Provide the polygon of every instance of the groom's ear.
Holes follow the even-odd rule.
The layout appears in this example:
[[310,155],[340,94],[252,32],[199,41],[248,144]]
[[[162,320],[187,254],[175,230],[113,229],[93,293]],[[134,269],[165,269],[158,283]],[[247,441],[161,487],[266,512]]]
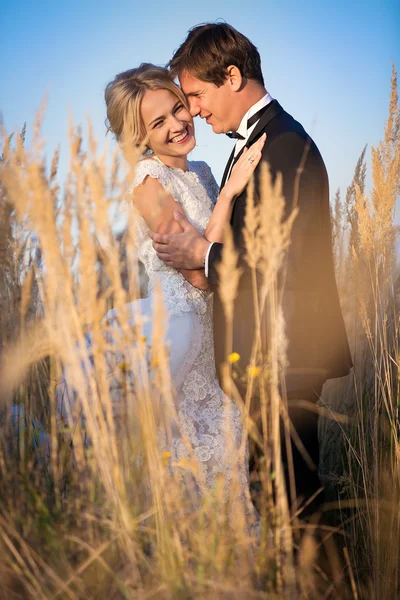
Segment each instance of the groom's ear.
[[243,82],[243,78],[240,69],[234,65],[230,65],[227,69],[227,80],[232,91],[236,92],[240,90],[242,86]]

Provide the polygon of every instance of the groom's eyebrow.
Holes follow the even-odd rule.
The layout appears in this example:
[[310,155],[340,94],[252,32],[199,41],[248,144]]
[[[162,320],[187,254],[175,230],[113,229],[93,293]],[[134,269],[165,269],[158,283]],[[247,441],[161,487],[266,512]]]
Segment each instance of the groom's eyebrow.
[[186,97],[197,96],[205,93],[205,88],[194,88],[196,89],[192,90],[185,94]]

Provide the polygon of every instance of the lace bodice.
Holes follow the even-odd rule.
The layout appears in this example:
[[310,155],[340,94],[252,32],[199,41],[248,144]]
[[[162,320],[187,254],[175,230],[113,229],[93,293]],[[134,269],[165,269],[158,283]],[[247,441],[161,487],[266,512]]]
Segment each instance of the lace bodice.
[[[165,190],[169,192],[182,207],[189,221],[203,234],[211,215],[213,207],[218,197],[218,187],[209,167],[205,162],[195,161],[188,162],[188,172],[178,168],[171,168],[162,163],[157,157],[141,160],[137,165],[134,180],[134,187],[140,185],[149,176],[158,180]],[[147,234],[149,229],[144,219],[136,211],[137,221],[137,245],[138,257],[144,264],[149,280],[149,293],[153,287],[157,278],[160,283],[166,306],[172,314],[179,314],[192,310],[202,313],[206,310],[206,298],[209,293],[197,289],[190,285],[180,273],[173,268],[166,266],[158,257],[152,246],[152,241]]]

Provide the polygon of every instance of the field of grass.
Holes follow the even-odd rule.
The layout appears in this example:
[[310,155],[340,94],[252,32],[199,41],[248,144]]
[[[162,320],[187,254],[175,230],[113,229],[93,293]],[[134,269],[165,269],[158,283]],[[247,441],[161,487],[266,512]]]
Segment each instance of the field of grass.
[[[258,212],[250,203],[245,224],[249,266],[262,282],[258,295],[258,314],[269,318],[268,357],[260,354],[260,339],[255,339],[252,363],[247,370],[248,397],[239,399],[246,434],[262,449],[264,474],[261,478],[261,538],[255,544],[239,509],[232,524],[233,497],[226,501],[222,477],[211,491],[204,489],[201,502],[194,502],[189,483],[198,476],[194,455],[173,465],[170,454],[159,447],[157,430],[175,421],[174,393],[168,366],[168,349],[164,342],[166,316],[160,293],[156,305],[152,340],[146,339],[140,313],[133,329],[122,316],[116,345],[110,346],[104,315],[113,306],[123,315],[124,304],[143,295],[143,275],[135,256],[135,221],[129,202],[135,156],[124,162],[117,149],[110,164],[107,153],[98,147],[89,125],[84,139],[81,130],[71,128],[69,174],[61,189],[57,179],[58,153],[48,165],[40,135],[41,112],[37,118],[30,147],[25,144],[25,131],[3,139],[0,188],[0,599],[230,598],[360,598],[383,600],[400,597],[399,314],[399,283],[396,259],[397,228],[394,224],[394,209],[400,190],[400,119],[396,72],[393,68],[388,118],[378,147],[363,151],[343,200],[339,191],[332,206],[334,252],[340,296],[355,365],[350,377],[326,383],[320,406],[324,417],[320,426],[321,472],[338,538],[343,539],[341,558],[332,550],[330,575],[325,575],[318,560],[320,538],[314,538],[312,523],[300,539],[301,515],[292,514],[287,504],[280,452],[279,414],[286,401],[279,394],[279,379],[285,364],[284,328],[277,290],[277,276],[289,244],[294,214],[285,222],[279,181],[273,186],[264,171],[262,200]],[[234,249],[228,232],[220,273],[226,319],[230,324],[238,279]],[[228,335],[224,389],[232,393],[237,372]],[[257,427],[249,415],[249,403],[256,388],[262,399],[262,419]],[[124,234],[116,236],[109,214],[126,219]],[[368,167],[372,174],[372,192],[367,196],[364,178]],[[86,348],[85,335],[92,332],[91,354]],[[60,382],[67,371],[70,395]],[[326,526],[327,540],[335,531]]]

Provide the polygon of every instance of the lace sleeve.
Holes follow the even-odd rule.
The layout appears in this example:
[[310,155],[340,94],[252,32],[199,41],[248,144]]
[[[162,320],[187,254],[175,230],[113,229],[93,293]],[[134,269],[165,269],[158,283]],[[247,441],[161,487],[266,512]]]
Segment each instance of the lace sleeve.
[[[149,158],[151,159],[144,159],[138,162],[135,167],[135,171],[131,193],[133,193],[135,188],[142,184],[147,176],[158,180],[165,190],[172,194],[172,190],[171,177],[168,169],[162,164],[156,160]],[[144,242],[149,240],[147,233],[149,228],[144,218],[140,214],[132,201],[130,205],[132,211],[135,217],[135,230],[136,232],[135,243],[137,247],[141,247]],[[142,258],[139,259],[144,262]]]
[[142,184],[145,178],[148,176],[158,180],[165,190],[171,193],[171,176],[169,170],[159,162],[151,158],[149,159],[145,159],[138,162],[135,168],[135,173],[133,181],[133,189]]

